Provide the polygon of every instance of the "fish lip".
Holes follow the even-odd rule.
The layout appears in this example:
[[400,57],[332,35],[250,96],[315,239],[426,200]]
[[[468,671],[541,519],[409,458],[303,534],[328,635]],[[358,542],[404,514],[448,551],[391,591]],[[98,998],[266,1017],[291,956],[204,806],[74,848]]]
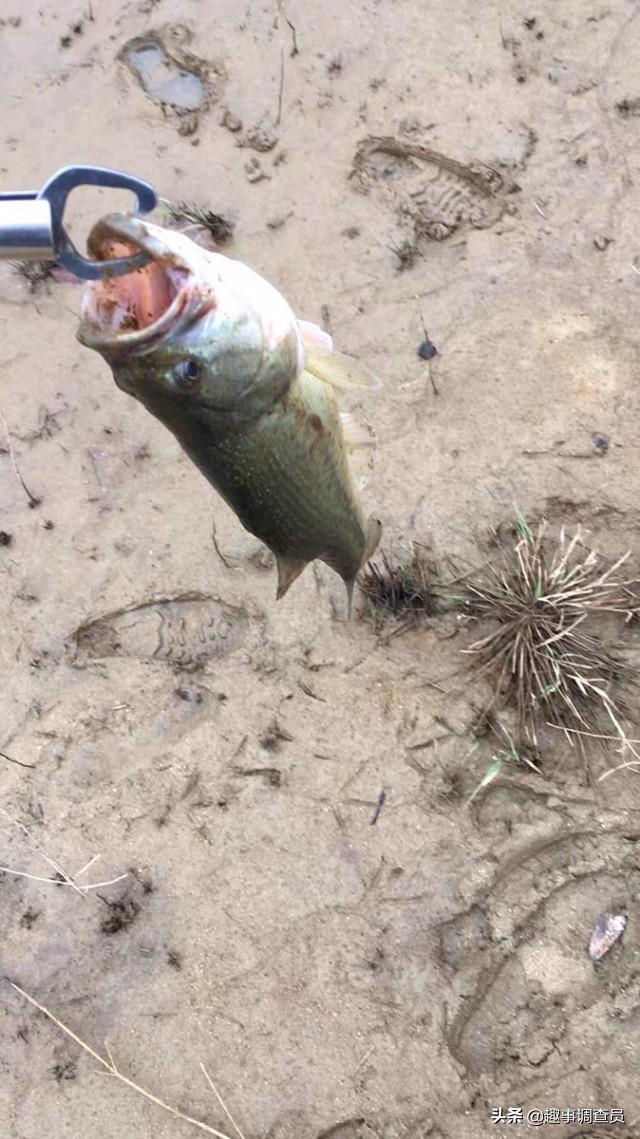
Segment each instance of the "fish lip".
[[156,233],[150,231],[149,225],[145,220],[131,214],[119,213],[111,213],[96,222],[90,232],[87,241],[88,251],[97,260],[102,260],[102,241],[113,237],[120,238],[137,246],[155,260],[165,262],[170,262],[173,266],[187,269],[189,267],[166,242],[159,238]]
[[[103,244],[108,239],[119,238],[133,245],[152,259],[168,268],[182,270],[189,274],[169,306],[156,321],[142,329],[136,330],[105,331],[88,315],[94,293],[100,288],[100,281],[91,281],[85,287],[81,302],[81,322],[76,334],[78,339],[84,346],[111,354],[123,351],[132,352],[149,349],[163,339],[172,328],[180,315],[196,300],[204,301],[194,288],[192,280],[193,266],[160,236],[160,231],[154,226],[150,227],[143,219],[129,214],[113,213],[102,218],[94,225],[87,239],[88,252],[97,260],[103,260]],[[207,303],[210,308],[213,300],[209,296]]]

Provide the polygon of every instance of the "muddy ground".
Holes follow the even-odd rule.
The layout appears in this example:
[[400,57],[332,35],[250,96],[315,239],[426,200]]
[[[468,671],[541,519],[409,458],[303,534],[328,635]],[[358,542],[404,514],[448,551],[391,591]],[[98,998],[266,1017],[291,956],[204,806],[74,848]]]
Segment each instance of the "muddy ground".
[[[558,1138],[638,1134],[640,1050],[640,799],[637,775],[627,769],[597,785],[596,777],[619,761],[614,748],[592,753],[589,772],[559,736],[544,740],[541,775],[514,766],[467,806],[497,747],[472,729],[488,693],[459,671],[471,630],[447,639],[439,623],[388,639],[363,616],[346,625],[342,585],[327,569],[309,569],[277,606],[273,567],[156,421],[115,388],[105,364],[75,342],[78,290],[44,281],[34,291],[5,265],[1,271],[2,395],[1,512],[3,753],[0,782],[3,817],[1,864],[36,876],[53,874],[37,843],[71,875],[100,855],[79,881],[123,880],[87,893],[5,874],[1,880],[2,970],[103,1055],[106,1038],[121,1072],[183,1111],[230,1135],[235,1132],[200,1072],[204,1063],[247,1139],[480,1139],[529,1131]],[[637,441],[640,419],[640,187],[640,9],[630,0],[431,0],[258,4],[93,0],[92,6],[4,1],[0,29],[3,188],[36,188],[62,164],[82,161],[119,167],[149,178],[166,198],[193,200],[235,221],[230,252],[275,282],[302,317],[328,325],[339,348],[364,358],[384,379],[383,393],[361,403],[379,436],[379,460],[365,497],[384,522],[387,550],[422,540],[442,559],[473,567],[487,558],[490,532],[520,508],[558,524],[584,524],[607,557],[640,550]],[[8,1139],[183,1137],[198,1132],[111,1077],[4,982],[0,1005],[0,1133]],[[203,82],[204,108],[179,114],[148,94],[120,56],[129,40],[149,33]],[[626,1124],[492,1124],[492,1107],[535,1109],[623,1108]],[[606,909],[628,914],[626,934],[596,970],[585,951],[595,919]],[[114,192],[79,198],[70,229],[78,242],[98,213],[126,202]],[[439,353],[430,367],[417,356],[424,324]]]

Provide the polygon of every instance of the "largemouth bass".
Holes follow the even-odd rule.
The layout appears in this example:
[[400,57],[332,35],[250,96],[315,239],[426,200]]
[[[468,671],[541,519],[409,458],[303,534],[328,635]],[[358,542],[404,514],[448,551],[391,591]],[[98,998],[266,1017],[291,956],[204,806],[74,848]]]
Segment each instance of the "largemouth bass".
[[149,264],[131,275],[88,283],[83,294],[78,340],[99,352],[109,365],[119,388],[136,398],[171,431],[198,468],[234,511],[245,528],[272,550],[278,567],[277,599],[283,596],[307,564],[318,558],[340,574],[347,588],[349,613],[355,577],[379,544],[382,524],[375,518],[366,519],[359,500],[357,477],[371,460],[372,437],[339,408],[335,390],[342,387],[376,388],[377,380],[355,360],[334,352],[331,338],[316,325],[297,320],[289,305],[273,286],[244,264],[200,247],[185,235],[127,215],[113,214],[96,223],[88,240],[89,253],[99,260],[141,249],[151,257]]

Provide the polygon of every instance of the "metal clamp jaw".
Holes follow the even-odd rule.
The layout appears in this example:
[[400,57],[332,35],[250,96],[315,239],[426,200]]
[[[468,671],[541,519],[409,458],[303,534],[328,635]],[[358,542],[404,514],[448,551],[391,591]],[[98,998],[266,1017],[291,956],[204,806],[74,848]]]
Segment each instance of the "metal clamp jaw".
[[149,262],[149,256],[142,252],[128,257],[99,262],[84,257],[78,252],[63,227],[63,218],[66,201],[71,191],[79,186],[92,185],[131,190],[136,196],[136,213],[148,213],[158,205],[156,190],[147,182],[125,173],[107,168],[91,166],[69,166],[60,170],[50,178],[39,192],[0,193],[0,260],[52,260],[76,276],[87,280],[123,275],[142,267]]

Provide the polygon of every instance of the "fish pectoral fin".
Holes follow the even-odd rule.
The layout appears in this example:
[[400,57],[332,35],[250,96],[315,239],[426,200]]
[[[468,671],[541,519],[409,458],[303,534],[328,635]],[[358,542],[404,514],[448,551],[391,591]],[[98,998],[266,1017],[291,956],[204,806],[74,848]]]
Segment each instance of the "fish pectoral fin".
[[365,365],[351,357],[322,346],[316,342],[309,344],[303,333],[305,352],[305,369],[323,382],[337,388],[366,388],[373,390],[381,388],[381,382]]
[[367,483],[373,470],[376,451],[376,436],[370,425],[358,420],[349,412],[340,412],[340,418],[343,436],[349,458],[349,466],[356,482],[358,489],[362,490]]
[[276,554],[276,559],[278,579],[276,596],[276,600],[280,600],[286,593],[292,584],[302,572],[308,563],[305,561]]
[[315,347],[323,348],[329,351],[333,350],[333,341],[332,337],[315,323],[300,320],[298,323],[302,336],[305,348],[312,349]]

